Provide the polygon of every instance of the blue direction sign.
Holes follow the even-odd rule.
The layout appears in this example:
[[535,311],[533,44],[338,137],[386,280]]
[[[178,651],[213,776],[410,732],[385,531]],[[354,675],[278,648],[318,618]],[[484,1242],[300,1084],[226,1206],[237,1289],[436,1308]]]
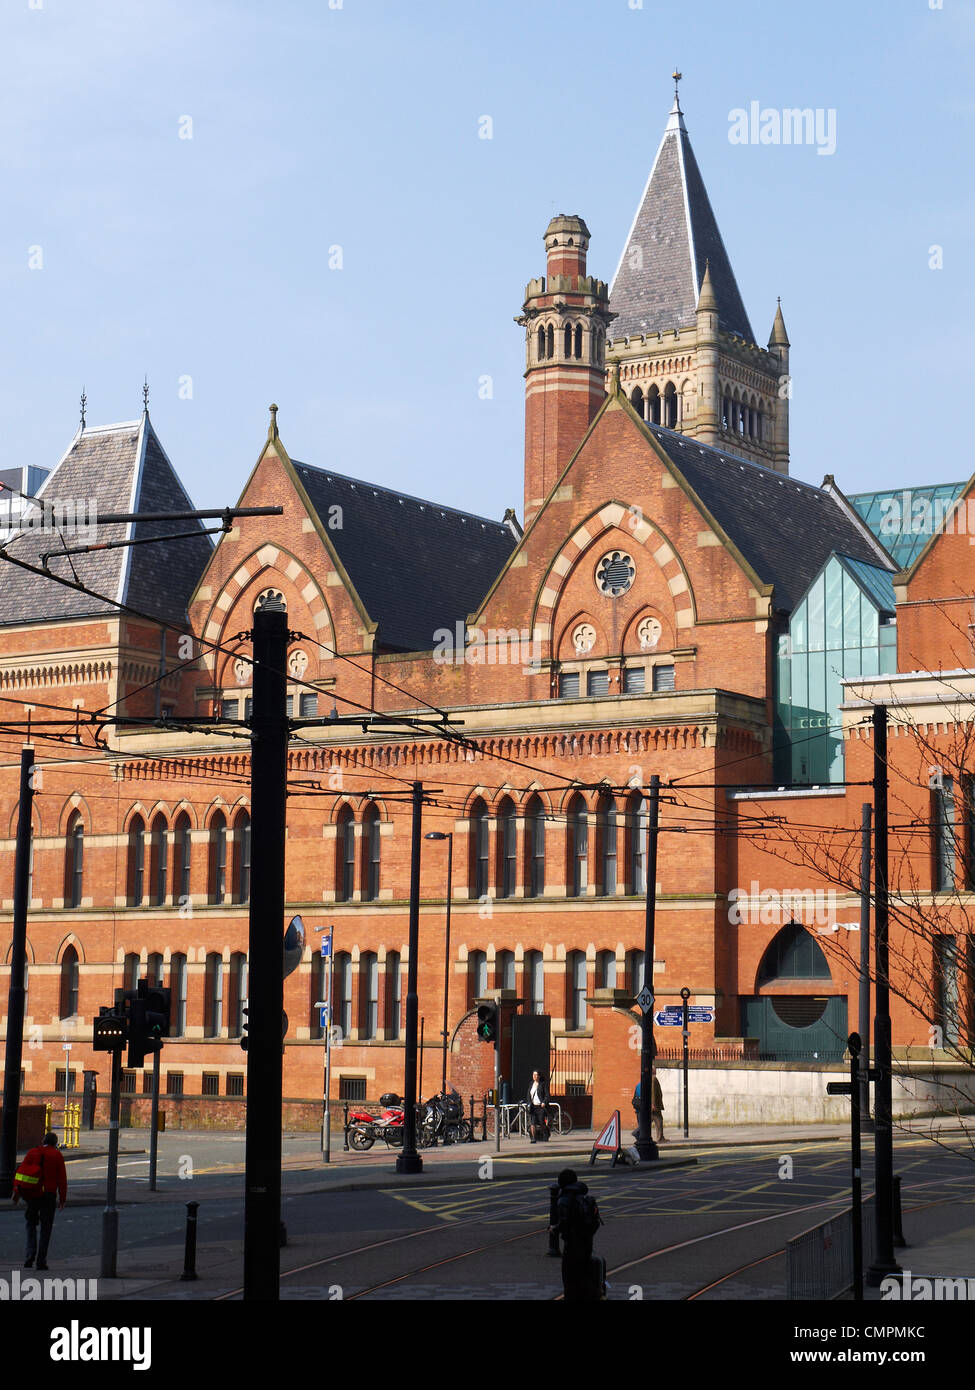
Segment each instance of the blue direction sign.
[[330,935],[327,937],[323,938],[321,946],[321,955],[324,959],[330,957],[332,952],[332,939]]
[[320,1008],[320,1025],[323,1030],[325,1030],[329,1027],[330,1017],[330,1006],[326,1005]]
[[713,1023],[714,1019],[714,1010],[704,1007],[689,1007],[688,1012],[688,1023]]
[[654,1015],[654,1022],[659,1026],[675,1026],[680,1027],[684,1018],[680,1008],[656,1011]]

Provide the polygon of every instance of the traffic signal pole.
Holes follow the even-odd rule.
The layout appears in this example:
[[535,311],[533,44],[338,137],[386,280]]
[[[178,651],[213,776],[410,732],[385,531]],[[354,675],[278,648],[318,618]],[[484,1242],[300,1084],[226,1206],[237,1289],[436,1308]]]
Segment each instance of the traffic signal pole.
[[100,1275],[104,1278],[117,1278],[117,1262],[119,1215],[116,1204],[119,1138],[121,1071],[121,1046],[112,1049],[109,1142],[106,1202],[102,1223],[102,1242]]
[[395,1167],[397,1172],[413,1173],[422,1172],[423,1162],[416,1149],[417,1055],[418,1029],[418,971],[420,864],[422,832],[423,783],[414,780],[412,787],[411,882],[409,916],[407,993],[405,1017],[404,1124],[403,1149],[397,1157]]
[[249,964],[244,1255],[244,1300],[276,1301],[279,1297],[280,1245],[283,965],[282,936],[285,905],[286,802],[288,724],[286,712],[286,665],[288,630],[286,610],[272,601],[255,611],[253,635],[253,687],[251,808],[253,844],[259,848],[252,865],[249,919]]
[[12,1197],[16,1162],[26,988],[25,984],[27,924],[34,771],[34,748],[27,746],[22,749],[18,819],[16,837],[11,967],[8,996],[2,1125],[0,1129],[0,1198]]

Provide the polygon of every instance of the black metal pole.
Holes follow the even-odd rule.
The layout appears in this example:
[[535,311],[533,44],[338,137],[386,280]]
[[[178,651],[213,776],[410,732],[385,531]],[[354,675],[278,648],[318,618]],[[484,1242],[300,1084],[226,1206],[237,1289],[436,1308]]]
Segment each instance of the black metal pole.
[[875,991],[874,1056],[877,1077],[874,1090],[875,1158],[875,1212],[876,1234],[874,1259],[868,1272],[869,1283],[876,1288],[889,1273],[900,1272],[893,1253],[892,1207],[893,1152],[892,1147],[892,1051],[889,1000],[888,896],[888,818],[887,707],[880,705],[873,708],[875,836],[874,848],[875,880]]
[[851,1177],[853,1260],[853,1291],[854,1301],[863,1301],[863,1243],[862,1220],[861,1109],[860,1075],[861,1040],[857,1032],[849,1035],[848,1044],[850,1055],[851,1136]]
[[397,1156],[395,1167],[397,1172],[414,1173],[423,1171],[423,1162],[416,1149],[418,982],[420,869],[423,789],[422,782],[414,781],[412,785],[412,815],[411,872],[408,947],[409,951],[405,1024],[404,1125],[403,1149]]
[[34,788],[34,748],[26,745],[22,750],[14,877],[14,896],[10,976],[8,994],[2,1125],[0,1129],[0,1198],[10,1198],[13,1193],[13,1180],[16,1169],[17,1137],[20,1099],[25,997],[26,949],[33,792]]
[[690,991],[686,986],[681,989],[682,1007],[683,1074],[683,1130],[685,1139],[689,1137],[689,1122],[688,1115],[689,1093],[689,1036],[688,1003]]
[[157,1191],[158,1126],[160,1082],[160,1052],[156,1051],[153,1055],[152,1081],[149,1179],[149,1187],[151,1191]]
[[451,909],[452,887],[452,861],[453,833],[448,833],[447,895],[445,937],[444,968],[443,1037],[442,1080],[442,1093],[446,1095],[447,1083],[449,978],[450,964]]
[[247,1091],[245,1173],[244,1299],[274,1301],[279,1298],[280,1238],[284,882],[288,724],[286,714],[286,660],[288,631],[286,611],[272,601],[255,611],[253,635],[253,691],[251,795],[252,843],[260,848],[252,863],[249,920],[249,1044],[247,1052]]
[[862,816],[860,926],[860,967],[858,1020],[862,1049],[860,1056],[860,1116],[861,1132],[873,1132],[873,1124],[870,1114],[869,1071],[870,1065],[870,955],[872,806],[868,803],[862,803]]
[[180,1277],[182,1281],[190,1281],[195,1280],[199,1277],[195,1269],[197,1233],[197,1214],[200,1203],[196,1201],[190,1201],[186,1203],[187,1210],[184,1261],[184,1271]]
[[[649,784],[646,871],[645,949],[644,988],[653,997],[653,976],[657,847],[659,808],[659,775],[653,774]],[[638,1132],[636,1147],[641,1160],[653,1160],[659,1157],[658,1147],[653,1140],[651,1118],[653,1082],[653,1002],[643,1012],[642,1022],[640,1080],[641,1092],[638,1113]]]
[[116,1048],[111,1051],[111,1079],[109,1145],[106,1203],[102,1222],[101,1277],[116,1278],[119,1219],[116,1203],[119,1137],[121,1075],[121,1050]]

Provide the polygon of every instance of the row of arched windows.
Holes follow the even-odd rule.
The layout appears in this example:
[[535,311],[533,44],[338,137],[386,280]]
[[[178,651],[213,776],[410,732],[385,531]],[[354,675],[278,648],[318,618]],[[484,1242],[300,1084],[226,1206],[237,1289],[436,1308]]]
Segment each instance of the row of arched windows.
[[[587,896],[592,872],[596,896],[614,896],[621,881],[629,894],[643,894],[646,890],[647,808],[643,795],[635,791],[627,800],[621,817],[615,798],[607,794],[599,797],[595,807],[595,865],[590,870],[590,832],[591,812],[584,797],[578,792],[567,805],[565,819],[565,889],[567,896]],[[523,855],[523,896],[535,898],[544,895],[546,883],[546,809],[538,794],[532,796],[524,808]],[[496,809],[496,860],[493,887],[497,898],[513,898],[519,885],[517,811],[512,798],[504,796]],[[470,895],[479,899],[488,895],[492,886],[490,855],[490,819],[486,802],[479,797],[470,808]],[[619,862],[621,849],[623,857],[623,876],[621,880]]]
[[634,390],[631,397],[631,402],[638,415],[648,423],[660,425],[672,429],[677,429],[679,421],[679,399],[676,387],[673,382],[667,382],[662,394],[656,385],[650,386],[645,396],[639,385]]
[[[359,857],[359,881],[360,901],[376,901],[380,892],[381,843],[381,818],[379,808],[371,801],[363,811],[361,823],[361,853]],[[339,811],[337,821],[336,874],[336,900],[341,901],[352,901],[355,895],[357,858],[356,849],[356,820],[352,807],[346,802]]]
[[561,340],[562,351],[561,357],[566,360],[574,359],[581,360],[583,355],[583,330],[581,324],[576,325],[566,324],[558,333],[553,324],[546,326],[539,326],[536,336],[536,353],[539,360],[553,359],[556,354],[556,345]]
[[727,396],[722,399],[722,428],[732,433],[760,441],[764,440],[765,424],[765,414],[754,401],[749,405]]
[[[173,828],[171,856],[168,821],[160,811],[153,819],[149,828],[140,813],[134,816],[129,824],[127,898],[130,905],[165,905],[171,900],[182,904],[190,900],[190,878],[192,863],[192,834],[190,818],[184,811],[177,816]],[[208,830],[208,902],[216,904],[228,902],[245,903],[250,897],[251,825],[249,813],[240,808],[231,821],[219,810],[212,816]]]

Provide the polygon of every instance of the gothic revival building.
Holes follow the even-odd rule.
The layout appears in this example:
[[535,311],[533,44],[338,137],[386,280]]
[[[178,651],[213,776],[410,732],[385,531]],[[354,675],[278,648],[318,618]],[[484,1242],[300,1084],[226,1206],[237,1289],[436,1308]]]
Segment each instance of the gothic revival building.
[[[895,849],[900,880],[939,900],[946,924],[901,972],[931,987],[925,999],[896,995],[895,1040],[902,1049],[928,1043],[931,1017],[963,1039],[972,1012],[966,890],[975,883],[975,796],[963,761],[947,766],[969,713],[972,550],[941,528],[921,548],[895,557],[874,494],[844,495],[830,477],[818,488],[788,477],[788,342],[779,308],[767,350],[757,347],[676,101],[612,285],[588,274],[589,232],[580,216],[556,216],[545,231],[546,274],[529,281],[519,322],[526,333],[524,517],[489,520],[291,458],[277,426],[277,406],[239,505],[282,507],[280,517],[241,517],[213,546],[204,534],[159,540],[172,524],[120,522],[99,529],[99,540],[151,542],[57,558],[64,540],[30,528],[8,541],[0,591],[0,711],[12,722],[30,717],[42,776],[34,803],[26,1090],[61,1089],[67,1040],[75,1072],[105,1064],[90,1048],[92,1018],[118,987],[146,974],[173,988],[173,1035],[163,1054],[164,1087],[192,1121],[240,1114],[251,864],[249,781],[250,648],[243,636],[268,593],[288,607],[290,716],[287,902],[313,933],[302,966],[286,981],[285,1095],[311,1115],[321,1094],[323,965],[313,932],[334,926],[335,1095],[356,1098],[401,1088],[410,857],[409,783],[426,787],[421,891],[420,1010],[425,1026],[426,1091],[437,1081],[445,1013],[451,1076],[466,1093],[485,1084],[491,1063],[473,1036],[472,1005],[493,988],[551,1020],[556,1089],[588,1088],[617,1103],[635,1081],[627,1008],[642,982],[647,860],[646,784],[655,772],[663,784],[653,981],[659,1008],[679,1001],[683,986],[715,1019],[696,1026],[693,1046],[780,1060],[839,1058],[856,1017],[856,892],[826,850],[851,845],[871,767],[864,713],[877,697],[928,710],[926,746],[907,716],[894,743],[903,801],[925,830]],[[133,423],[80,430],[38,494],[45,503],[95,495],[101,512],[180,510],[187,497],[146,413]],[[20,724],[7,724],[0,784],[0,958],[9,958]],[[397,715],[388,731],[328,724],[331,711]],[[929,745],[943,747],[942,777],[930,789],[920,776]],[[950,698],[930,671],[959,669]],[[436,729],[416,721],[442,712],[461,723]],[[78,709],[74,728],[46,722]]]

